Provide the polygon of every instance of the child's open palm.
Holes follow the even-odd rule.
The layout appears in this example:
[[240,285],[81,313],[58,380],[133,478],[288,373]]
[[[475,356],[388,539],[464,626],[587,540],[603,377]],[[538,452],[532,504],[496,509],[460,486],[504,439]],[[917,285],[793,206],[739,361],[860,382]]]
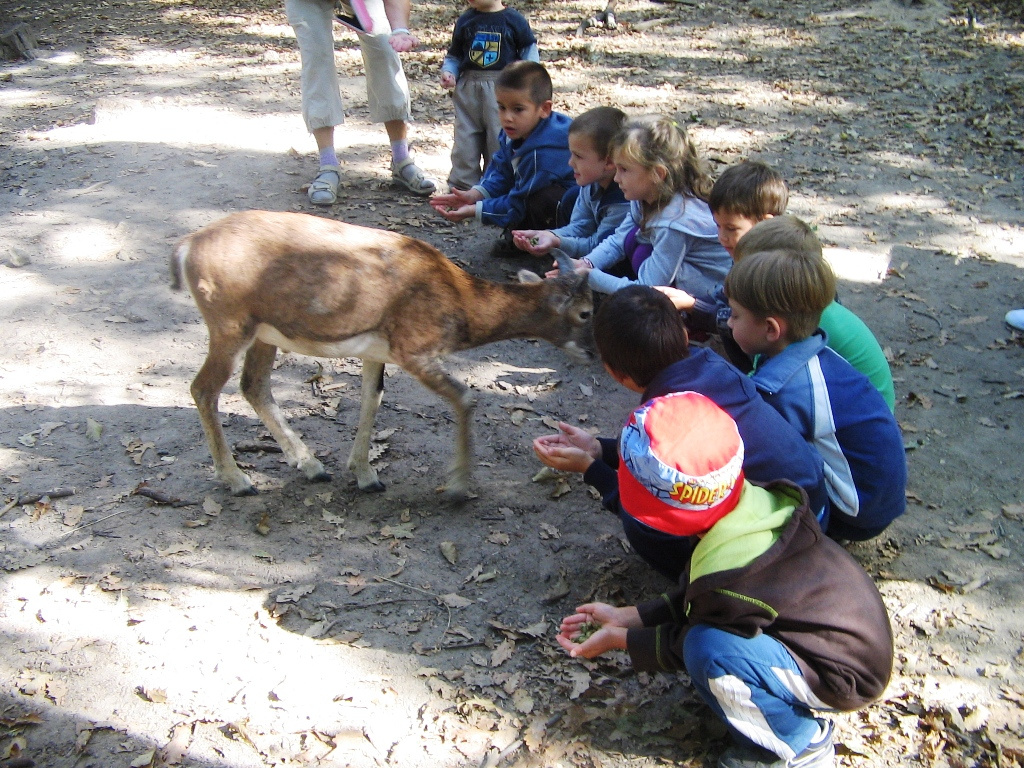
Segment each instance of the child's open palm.
[[[593,658],[607,651],[626,648],[626,637],[628,628],[641,626],[640,614],[634,606],[630,606],[617,608],[604,603],[590,603],[578,606],[575,613],[563,619],[556,640],[572,657]],[[585,630],[598,624],[600,628],[588,636]]]

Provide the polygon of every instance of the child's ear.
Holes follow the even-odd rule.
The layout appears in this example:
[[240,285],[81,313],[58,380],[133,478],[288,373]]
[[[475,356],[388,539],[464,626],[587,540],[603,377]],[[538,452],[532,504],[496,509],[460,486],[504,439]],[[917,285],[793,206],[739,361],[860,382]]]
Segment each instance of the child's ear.
[[661,164],[655,164],[652,169],[654,173],[658,178],[660,182],[664,182],[668,174],[668,170],[667,167]]
[[774,344],[786,338],[788,330],[788,323],[783,318],[770,316],[765,318],[766,330],[766,339],[769,343]]
[[549,99],[544,102],[540,106],[540,113],[543,118],[551,117],[550,116],[553,110],[553,101]]

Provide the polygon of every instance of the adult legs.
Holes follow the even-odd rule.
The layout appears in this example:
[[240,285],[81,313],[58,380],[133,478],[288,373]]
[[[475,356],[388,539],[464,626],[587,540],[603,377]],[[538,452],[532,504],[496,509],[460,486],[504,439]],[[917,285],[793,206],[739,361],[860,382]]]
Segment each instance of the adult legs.
[[329,205],[335,203],[340,179],[340,171],[334,147],[334,127],[344,122],[344,107],[341,97],[334,57],[333,16],[333,3],[328,0],[286,0],[285,6],[288,19],[295,32],[300,51],[301,67],[302,115],[307,128],[314,136],[320,157],[319,170],[309,189],[309,198],[314,204]]
[[393,177],[411,191],[417,194],[428,195],[436,190],[436,182],[425,177],[408,152],[407,123],[411,116],[411,106],[409,86],[399,56],[391,46],[389,39],[391,28],[381,0],[368,0],[366,4],[372,18],[374,34],[370,35],[359,34],[359,41],[366,77],[368,103],[371,119],[383,123],[391,144]]

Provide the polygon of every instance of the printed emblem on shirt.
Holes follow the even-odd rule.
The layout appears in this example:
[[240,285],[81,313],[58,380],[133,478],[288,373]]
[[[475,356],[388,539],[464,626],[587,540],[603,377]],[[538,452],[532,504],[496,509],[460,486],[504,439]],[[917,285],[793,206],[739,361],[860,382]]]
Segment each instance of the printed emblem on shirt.
[[471,46],[469,55],[470,61],[478,67],[485,68],[492,66],[500,59],[500,50],[501,34],[493,32],[477,31]]

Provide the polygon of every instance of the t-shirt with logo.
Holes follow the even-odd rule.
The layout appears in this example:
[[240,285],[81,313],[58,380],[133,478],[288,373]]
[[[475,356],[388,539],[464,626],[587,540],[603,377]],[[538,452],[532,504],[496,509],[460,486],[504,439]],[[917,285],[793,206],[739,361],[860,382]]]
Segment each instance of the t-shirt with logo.
[[446,57],[458,61],[460,70],[499,71],[511,63],[520,59],[520,52],[536,44],[536,39],[528,22],[522,14],[510,7],[497,12],[483,13],[471,9],[462,14],[456,22],[452,42]]

